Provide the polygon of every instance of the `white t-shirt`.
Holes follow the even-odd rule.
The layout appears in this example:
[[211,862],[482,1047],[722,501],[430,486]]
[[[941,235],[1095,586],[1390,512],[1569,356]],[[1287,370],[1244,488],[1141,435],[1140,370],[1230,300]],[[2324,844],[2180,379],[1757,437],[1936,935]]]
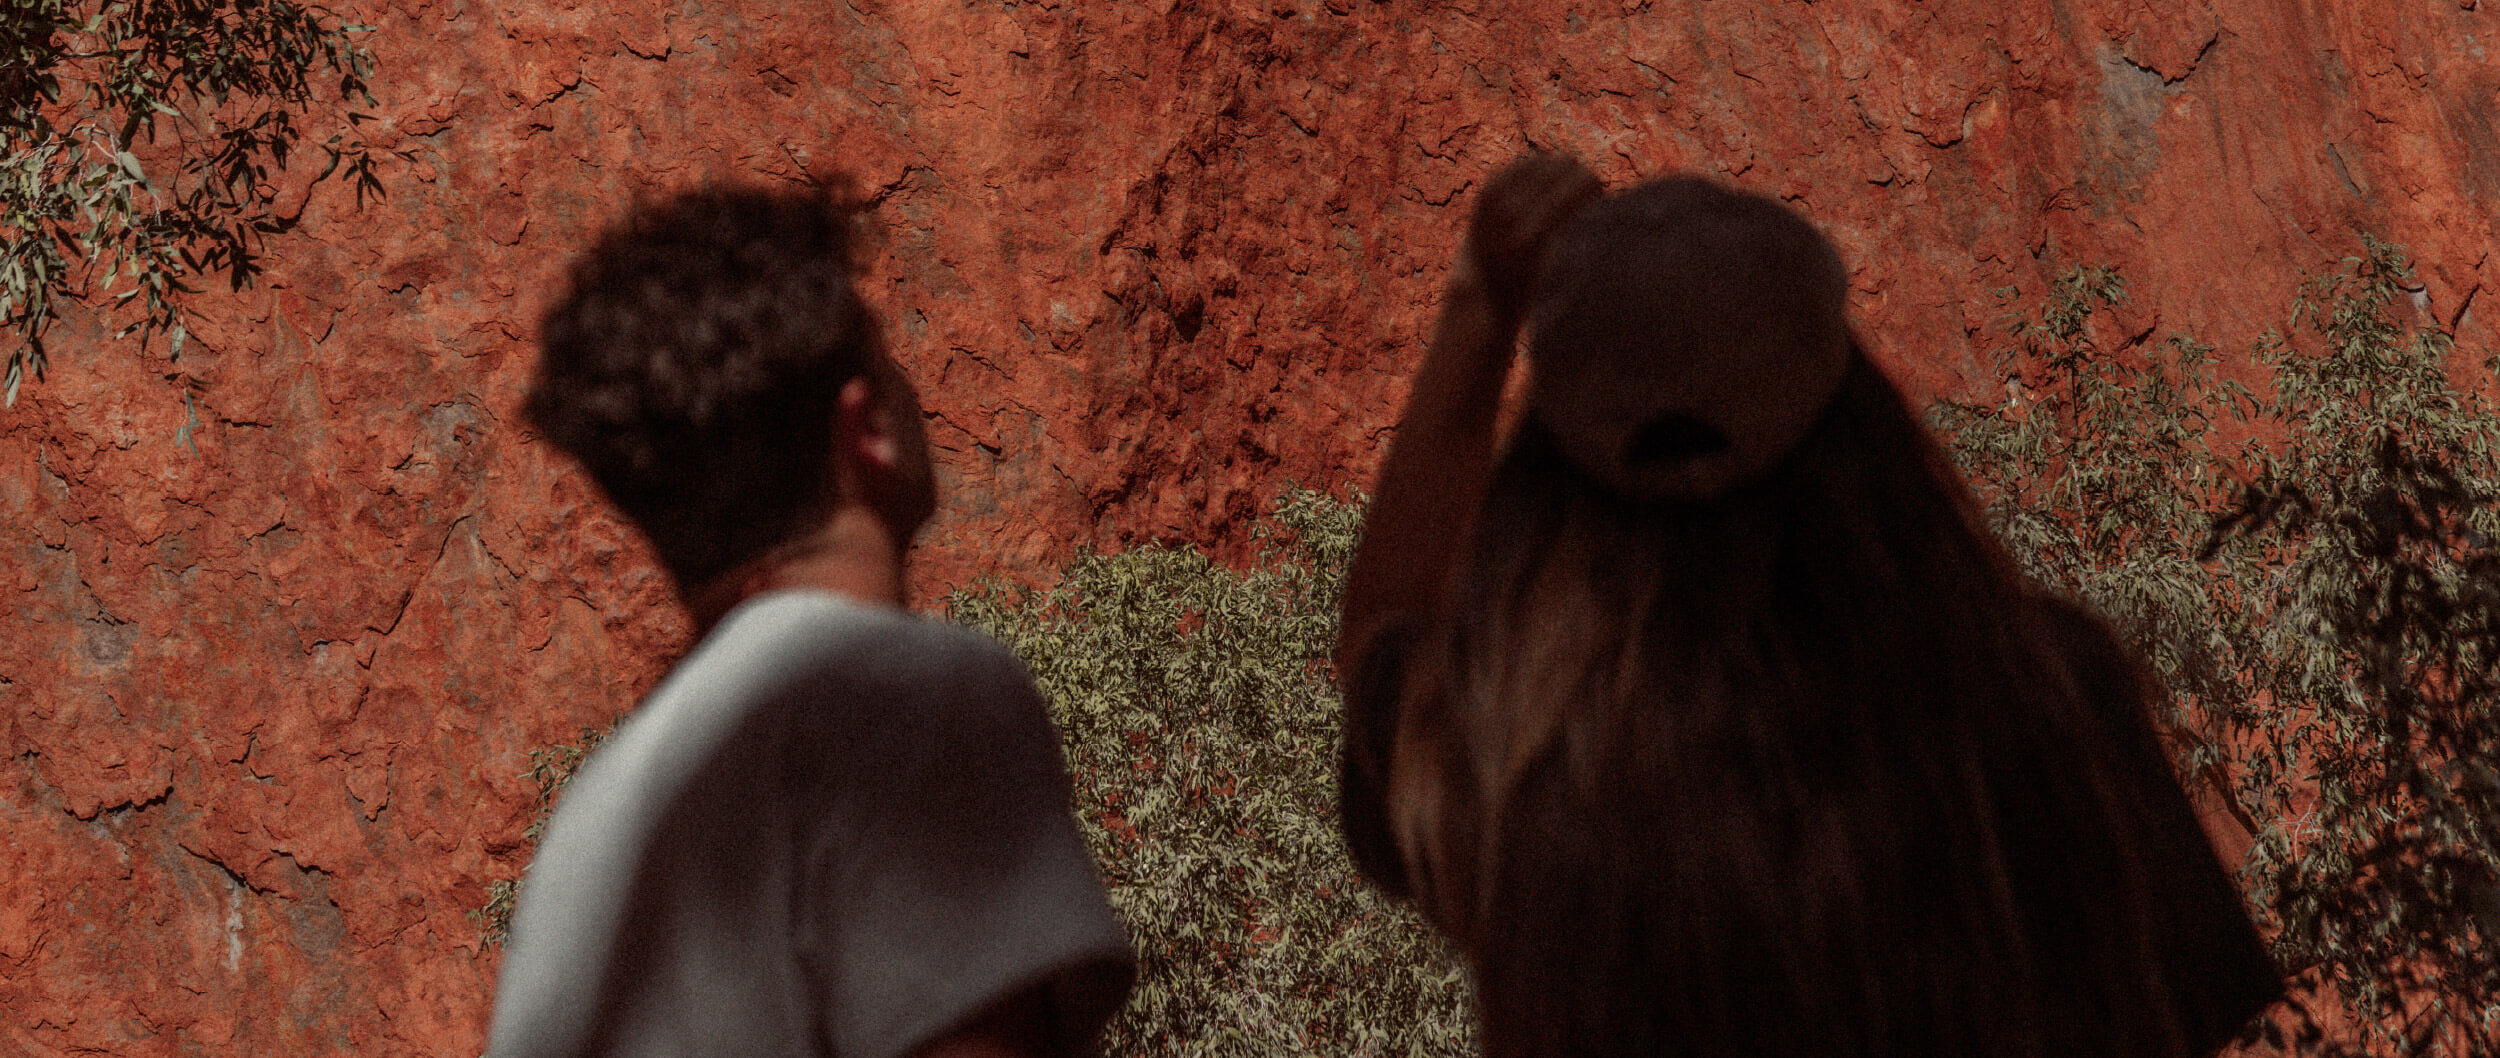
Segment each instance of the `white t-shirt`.
[[813,591],[758,596],[732,611],[598,749],[568,784],[530,867],[500,975],[489,1049],[491,1057],[676,1056],[895,1058],[929,1042],[993,1002],[1044,984],[1054,1029],[1077,1054],[1126,998],[1135,957],[1075,824],[1059,745],[1028,673],[1005,647],[978,633]]

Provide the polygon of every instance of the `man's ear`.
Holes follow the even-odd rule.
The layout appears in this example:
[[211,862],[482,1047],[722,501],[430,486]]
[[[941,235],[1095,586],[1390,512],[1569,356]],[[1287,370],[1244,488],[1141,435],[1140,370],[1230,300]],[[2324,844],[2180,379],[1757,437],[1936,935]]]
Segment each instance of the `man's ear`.
[[859,375],[845,382],[838,392],[834,423],[837,460],[858,460],[882,472],[893,472],[901,459],[900,444],[880,403],[874,382],[866,375]]
[[834,483],[844,502],[862,502],[891,524],[901,537],[908,539],[933,515],[936,502],[933,470],[915,393],[907,379],[888,363],[845,382],[837,392],[833,444]]

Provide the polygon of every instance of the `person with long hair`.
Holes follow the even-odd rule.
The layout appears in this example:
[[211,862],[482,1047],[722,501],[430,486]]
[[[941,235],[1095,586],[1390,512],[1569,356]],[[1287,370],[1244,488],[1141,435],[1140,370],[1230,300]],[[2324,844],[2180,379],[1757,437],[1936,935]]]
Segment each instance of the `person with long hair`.
[[[2159,686],[2099,617],[2028,583],[1980,520],[1973,497],[1848,324],[1844,264],[1822,233],[1781,203],[1686,176],[1609,193],[1577,162],[1545,154],[1513,165],[1485,185],[1445,294],[1441,318],[1381,474],[1346,591],[1339,655],[1349,710],[1342,771],[1343,828],[1359,869],[1450,937],[1473,973],[1487,1058],[1590,1055],[2200,1058],[2225,1046],[2284,989],[2159,744],[2150,710]],[[1524,415],[1497,444],[1500,397],[1523,324],[1530,378]]]

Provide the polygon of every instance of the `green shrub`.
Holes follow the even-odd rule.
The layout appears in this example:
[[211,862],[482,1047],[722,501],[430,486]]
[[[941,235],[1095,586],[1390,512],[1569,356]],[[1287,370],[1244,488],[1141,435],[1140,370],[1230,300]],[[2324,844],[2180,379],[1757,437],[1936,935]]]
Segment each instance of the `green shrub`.
[[[2492,771],[2500,720],[2491,667],[2500,650],[2499,467],[2493,463],[2500,422],[2484,398],[2450,386],[2448,335],[2396,319],[2411,273],[2399,250],[2365,237],[2366,255],[2299,291],[2287,334],[2268,334],[2253,352],[2274,383],[2264,396],[2213,377],[2210,349],[2181,337],[2144,352],[2100,349],[2090,326],[2094,311],[2124,299],[2123,283],[2107,269],[2081,269],[2060,279],[2042,310],[2014,322],[1998,360],[2008,380],[2001,404],[1940,403],[1933,419],[1984,498],[1996,527],[2036,579],[2092,602],[2131,633],[2174,691],[2167,720],[2182,771],[2214,792],[2255,838],[2240,874],[2283,968],[2347,1007],[2322,1019],[2297,998],[2265,1033],[2271,1046],[2310,1051],[2491,1056],[2500,1045],[2500,780]],[[2218,441],[2226,420],[2248,424],[2238,445]]]
[[1464,972],[1418,916],[1372,891],[1355,873],[1336,829],[1335,779],[1341,708],[1330,665],[1342,577],[1353,546],[1360,508],[1308,491],[1288,491],[1262,529],[1263,557],[1245,572],[1215,566],[1195,550],[1149,547],[1117,555],[1081,554],[1050,588],[1024,592],[986,583],[948,597],[949,615],[1008,643],[1033,671],[1062,734],[1074,784],[1075,809],[1142,960],[1137,990],[1104,1037],[1108,1055],[1474,1054]]

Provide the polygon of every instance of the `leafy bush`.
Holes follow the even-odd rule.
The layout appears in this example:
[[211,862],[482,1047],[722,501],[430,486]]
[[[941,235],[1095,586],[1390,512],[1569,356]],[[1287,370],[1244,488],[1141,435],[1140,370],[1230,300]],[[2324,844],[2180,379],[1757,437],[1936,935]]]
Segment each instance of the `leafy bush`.
[[[2288,1008],[2292,1032],[2265,1025],[2270,1045],[2301,1050],[2487,1056],[2500,1046],[2500,798],[2500,703],[2490,667],[2500,654],[2500,511],[2499,420],[2481,395],[2461,394],[2448,382],[2449,336],[2397,321],[2410,267],[2396,248],[2365,238],[2366,255],[2299,291],[2288,331],[2259,341],[2254,361],[2273,375],[2270,395],[2213,378],[2211,349],[2180,337],[2144,353],[2104,351],[2093,339],[2092,314],[2125,298],[2123,283],[2107,269],[2081,269],[2060,279],[2042,310],[2014,322],[1998,360],[2008,379],[2001,404],[1940,403],[1933,418],[1987,502],[1992,521],[2036,579],[2090,601],[2129,630],[2174,690],[2168,719],[2182,770],[2208,787],[2255,838],[2241,875],[2283,967],[2349,1009]],[[2217,440],[2227,420],[2250,437],[2231,447]]]
[[[43,339],[62,297],[108,298],[114,308],[140,298],[139,316],[119,333],[164,334],[177,360],[188,335],[177,300],[192,275],[221,275],[238,290],[258,273],[257,252],[265,237],[282,229],[265,182],[272,166],[283,168],[305,134],[297,115],[318,105],[358,99],[370,106],[371,59],[350,37],[371,27],[341,25],[327,9],[280,0],[14,0],[0,15],[0,265],[0,317],[20,340],[0,374],[0,399],[12,404],[25,377],[43,377],[47,361]],[[344,162],[361,196],[381,189],[367,146],[343,131],[326,139],[324,179]],[[173,170],[149,173],[140,160],[162,133],[171,139]],[[335,74],[335,94],[319,78]]]
[[987,583],[948,597],[949,614],[1008,643],[1034,672],[1060,728],[1086,835],[1142,957],[1138,989],[1104,1036],[1109,1055],[1473,1054],[1473,1030],[1463,970],[1418,916],[1372,891],[1355,873],[1337,831],[1334,791],[1341,708],[1330,665],[1342,579],[1354,542],[1360,509],[1309,491],[1288,491],[1275,509],[1261,560],[1242,573],[1215,566],[1195,550],[1149,547],[1117,555],[1081,554],[1050,589],[1023,592]]

